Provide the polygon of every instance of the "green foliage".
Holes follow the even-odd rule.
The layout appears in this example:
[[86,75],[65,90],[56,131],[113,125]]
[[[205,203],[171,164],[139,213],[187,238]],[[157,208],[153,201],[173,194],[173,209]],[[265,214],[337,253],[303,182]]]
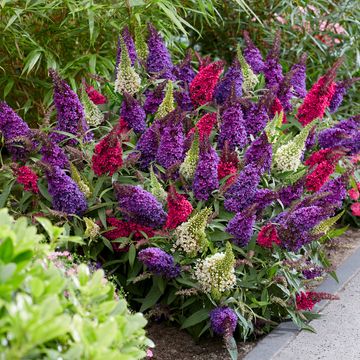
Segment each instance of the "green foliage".
[[[130,314],[125,299],[118,299],[113,284],[105,279],[103,270],[91,271],[86,264],[74,265],[68,253],[51,252],[58,244],[44,242],[44,236],[37,233],[36,226],[29,226],[26,218],[20,218],[15,221],[8,213],[6,209],[0,209],[0,359],[7,359],[85,359],[139,359],[145,356],[146,347],[153,344],[146,338],[143,328],[147,322],[141,314]],[[64,230],[53,225],[47,220],[38,218],[52,240]]]

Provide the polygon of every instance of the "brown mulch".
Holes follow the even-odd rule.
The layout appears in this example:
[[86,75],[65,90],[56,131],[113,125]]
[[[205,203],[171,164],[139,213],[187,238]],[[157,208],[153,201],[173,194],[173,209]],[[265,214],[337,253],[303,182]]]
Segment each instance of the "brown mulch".
[[[156,347],[152,349],[153,355],[153,360],[228,360],[230,358],[221,338],[207,338],[201,339],[197,342],[187,333],[175,327],[162,324],[150,323],[147,329],[149,338],[153,340]],[[326,245],[326,253],[335,269],[360,246],[360,229],[349,229],[346,233],[335,239],[330,240]],[[238,359],[242,359],[256,344],[256,341],[250,341],[246,342],[238,342],[238,349],[239,355]]]

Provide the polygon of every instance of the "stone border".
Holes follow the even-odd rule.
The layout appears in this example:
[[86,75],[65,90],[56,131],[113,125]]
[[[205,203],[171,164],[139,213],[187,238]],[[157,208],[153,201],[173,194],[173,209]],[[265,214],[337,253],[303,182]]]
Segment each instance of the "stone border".
[[[291,320],[280,324],[270,333],[261,340],[259,342],[244,358],[244,360],[269,360],[278,353],[291,341],[295,338],[300,331],[296,325]],[[337,282],[330,276],[322,283],[317,287],[316,291],[323,292],[328,292],[334,294],[339,293],[345,286],[360,270],[360,248],[358,248],[336,271],[339,282]],[[316,303],[314,310],[318,312],[322,311],[329,302],[329,300],[324,300],[317,304]]]

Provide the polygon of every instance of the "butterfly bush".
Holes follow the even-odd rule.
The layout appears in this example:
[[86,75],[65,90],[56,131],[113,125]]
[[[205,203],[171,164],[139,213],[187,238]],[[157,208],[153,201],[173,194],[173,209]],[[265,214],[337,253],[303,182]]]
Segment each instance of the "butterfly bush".
[[314,279],[330,270],[328,262],[320,255],[325,239],[334,235],[332,228],[346,210],[343,202],[349,203],[352,219],[360,216],[357,185],[360,181],[357,167],[360,148],[360,115],[343,116],[335,111],[346,98],[346,90],[356,79],[336,79],[336,71],[341,65],[341,59],[326,68],[315,84],[306,85],[306,54],[301,54],[295,64],[290,64],[281,57],[280,33],[266,54],[252,42],[253,34],[244,33],[245,47],[239,45],[230,64],[188,51],[182,61],[174,62],[159,32],[150,23],[146,29],[137,24],[134,35],[126,28],[121,32],[114,79],[101,79],[94,75],[80,86],[81,97],[55,72],[51,70],[54,88],[54,112],[50,109],[46,125],[33,130],[4,102],[0,103],[0,129],[5,146],[1,150],[3,164],[0,180],[10,193],[2,194],[2,201],[33,217],[39,214],[64,223],[69,234],[84,234],[85,243],[80,251],[103,263],[126,293],[133,307],[148,313],[149,318],[174,320],[195,335],[208,331],[223,336],[230,347],[232,336],[248,337],[254,331],[268,332],[273,323],[292,316],[298,324],[303,324],[307,315],[299,312],[311,309],[317,296],[307,295]]

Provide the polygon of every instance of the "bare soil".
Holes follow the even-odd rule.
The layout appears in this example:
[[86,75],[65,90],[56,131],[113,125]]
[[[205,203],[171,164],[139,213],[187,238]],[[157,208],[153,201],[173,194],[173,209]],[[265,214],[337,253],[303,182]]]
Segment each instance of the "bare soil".
[[[201,339],[197,342],[187,333],[175,327],[167,325],[163,323],[160,324],[152,323],[148,327],[148,335],[154,342],[156,346],[152,351],[154,360],[228,360],[230,358],[221,338],[209,338]],[[336,268],[350,256],[356,249],[360,247],[360,229],[349,229],[347,232],[338,238],[330,240],[326,245],[326,252],[333,267]],[[243,359],[246,354],[255,346],[257,341],[249,341],[247,342],[238,342],[238,349],[239,355],[238,359]]]

